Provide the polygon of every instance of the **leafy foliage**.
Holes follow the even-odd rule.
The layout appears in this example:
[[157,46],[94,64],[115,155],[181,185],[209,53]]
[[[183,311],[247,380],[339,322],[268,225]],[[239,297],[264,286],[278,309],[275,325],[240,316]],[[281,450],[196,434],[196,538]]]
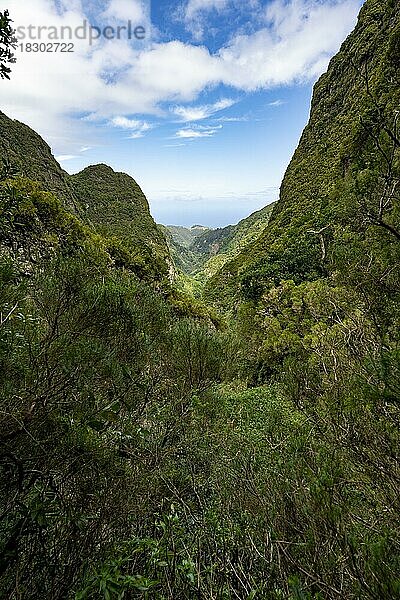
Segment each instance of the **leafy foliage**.
[[[379,217],[379,206],[387,176],[391,173],[392,187],[396,179],[397,159],[389,153],[395,149],[394,141],[390,138],[399,105],[399,82],[396,58],[399,39],[398,6],[387,1],[369,0],[362,8],[357,28],[344,43],[340,52],[332,59],[328,72],[319,79],[314,90],[310,119],[283,180],[279,202],[275,205],[269,225],[255,242],[247,247],[239,256],[216,273],[206,285],[206,297],[226,309],[232,307],[242,296],[256,298],[266,288],[282,279],[293,279],[298,282],[321,277],[336,269],[334,264],[328,264],[335,245],[332,239],[338,216],[358,235],[362,224],[369,226],[373,215]],[[355,186],[354,178],[359,179],[358,206],[352,204],[345,193],[337,192],[344,184]],[[396,214],[397,198],[388,199],[393,188],[388,184],[386,213],[391,212],[388,223]],[[361,178],[364,180],[364,190],[374,198],[360,197]],[[377,180],[372,188],[371,179]]]
[[[40,183],[45,190],[52,192],[58,197],[71,212],[77,213],[79,209],[77,199],[73,191],[69,180],[69,176],[59,165],[53,156],[50,147],[39,135],[26,125],[10,118],[0,111],[0,156],[2,164],[11,166],[14,172],[8,175],[17,173]],[[7,173],[3,173],[2,178],[6,178]]]
[[15,37],[15,30],[11,27],[12,20],[9,15],[9,10],[0,11],[0,79],[10,79],[11,68],[7,64],[14,64],[16,61],[15,54],[11,51],[17,48],[17,40]]
[[[1,556],[1,595],[11,598],[19,593],[26,598],[61,598],[69,594],[90,563],[100,564],[119,539],[140,534],[137,522],[152,521],[164,493],[157,466],[152,484],[150,473],[159,462],[156,453],[170,453],[194,389],[204,390],[220,377],[220,351],[214,353],[217,333],[212,337],[206,320],[176,323],[175,308],[128,270],[118,268],[109,252],[109,243],[64,210],[57,199],[28,180],[19,178],[1,183],[0,336],[1,467],[0,488],[2,511],[0,522]],[[107,597],[119,597],[127,586],[143,591],[149,587],[146,577],[119,577],[114,568],[98,589]],[[138,456],[143,456],[132,470]],[[182,365],[190,365],[189,373]]]
[[170,262],[169,254],[165,240],[151,217],[147,200],[137,183],[128,175],[121,173],[116,173],[109,167],[105,165],[97,165],[86,168],[80,173],[71,177],[72,184],[82,207],[81,216],[88,223],[92,224],[98,232],[108,237],[113,236],[122,240],[129,251],[135,255],[142,258],[153,270],[155,279],[168,278],[168,261]]
[[268,224],[274,204],[270,205],[252,214],[235,225],[231,225],[223,228],[209,229],[194,225],[191,229],[180,227],[173,227],[163,228],[175,265],[185,274],[191,274],[196,286],[199,291],[208,279],[223,267],[226,263],[234,258],[248,245],[257,239]]
[[167,228],[170,233],[172,237],[174,242],[178,244],[181,247],[188,249],[190,248],[197,237],[210,230],[209,228],[199,225],[195,225],[189,228],[181,226],[167,226]]
[[73,213],[91,229],[110,239],[110,249],[120,263],[140,265],[144,277],[159,284],[173,280],[175,273],[164,236],[159,231],[150,214],[147,201],[137,183],[127,175],[115,173],[110,167],[99,165],[87,168],[81,173],[71,176],[62,169],[52,155],[49,147],[38,134],[25,125],[10,119],[0,111],[0,157],[4,165],[12,165],[13,169],[22,175],[40,183],[43,189],[53,192],[62,203],[66,209]]
[[400,350],[399,143],[396,111],[400,99],[398,73],[399,11],[394,1],[366,0],[356,29],[315,88],[311,118],[288,172],[270,223],[237,254],[206,284],[206,297],[227,311],[223,319],[189,294],[190,280],[179,280],[180,290],[167,281],[161,234],[149,218],[146,201],[131,179],[100,165],[74,177],[84,219],[39,185],[18,175],[11,160],[4,161],[0,190],[0,596],[12,599],[81,600],[133,598],[223,600],[390,600],[400,597],[400,534],[399,513]]

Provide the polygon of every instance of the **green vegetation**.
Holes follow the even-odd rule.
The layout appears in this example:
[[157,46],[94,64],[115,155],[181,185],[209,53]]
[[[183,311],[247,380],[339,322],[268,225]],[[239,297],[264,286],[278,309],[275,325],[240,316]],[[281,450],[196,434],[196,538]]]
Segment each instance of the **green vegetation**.
[[14,64],[16,61],[15,54],[11,51],[17,49],[17,40],[15,37],[15,30],[11,27],[12,20],[10,19],[8,10],[0,11],[0,79],[10,79],[11,67],[7,66],[10,64]]
[[62,200],[67,208],[75,213],[79,211],[78,203],[70,182],[69,175],[60,166],[52,155],[50,147],[39,135],[26,125],[17,121],[10,119],[0,111],[0,161],[3,165],[3,171],[7,165],[20,174],[41,183],[45,189],[54,193]]
[[[79,581],[90,580],[92,570],[108,557],[115,544],[140,535],[149,536],[163,501],[164,482],[155,452],[168,461],[190,406],[192,390],[201,390],[222,377],[221,351],[225,336],[216,332],[206,315],[197,319],[188,307],[192,319],[178,318],[177,298],[155,292],[128,267],[114,260],[107,239],[96,234],[65,210],[52,194],[41,190],[37,183],[21,178],[1,182],[0,330],[1,410],[0,428],[1,442],[1,597],[61,598],[72,594]],[[138,451],[144,461],[141,467],[133,466]],[[154,468],[154,484],[150,475]]]
[[[268,224],[274,204],[270,205],[252,214],[235,225],[231,225],[224,228],[210,229],[199,226],[194,226],[190,229],[182,227],[168,226],[169,227],[160,226],[165,234],[174,264],[183,274],[192,275],[192,290],[198,293],[202,290],[204,282],[221,269],[223,265],[237,256],[249,244],[257,239]],[[189,285],[188,278],[182,277]]]
[[[265,288],[284,279],[293,279],[297,282],[320,278],[337,267],[329,262],[334,253],[335,235],[339,236],[345,222],[348,229],[358,235],[369,226],[371,231],[382,226],[373,218],[364,198],[348,197],[344,190],[346,186],[359,188],[363,184],[367,196],[373,175],[378,175],[377,185],[381,185],[386,175],[393,172],[394,165],[387,164],[379,138],[386,130],[397,129],[398,123],[394,123],[399,105],[399,76],[398,72],[399,44],[398,8],[393,2],[370,0],[363,7],[356,31],[346,40],[340,52],[331,62],[328,72],[315,85],[310,119],[283,180],[279,201],[273,212],[270,224],[255,243],[250,245],[238,258],[226,264],[208,283],[207,297],[227,308],[234,305],[242,297],[257,299]],[[391,201],[385,210],[388,220],[396,218],[396,209]],[[379,205],[379,189],[374,189],[373,193]]]
[[71,176],[61,168],[52,154],[50,148],[38,134],[22,123],[9,119],[5,114],[0,112],[0,160],[3,165],[3,176],[18,174],[39,182],[45,189],[52,192],[63,202],[64,206],[78,217],[92,229],[109,238],[109,243],[113,248],[114,255],[139,265],[156,279],[161,280],[172,280],[176,274],[164,236],[159,231],[149,211],[148,202],[137,183],[126,174],[116,173],[107,165],[97,165],[86,168],[81,173]]
[[113,237],[121,240],[130,252],[143,258],[146,263],[152,266],[155,276],[166,277],[173,277],[174,271],[165,239],[160,232],[150,214],[147,200],[137,183],[130,177],[123,173],[116,173],[109,167],[105,165],[97,165],[88,167],[78,174],[71,176],[71,181],[81,207],[80,215],[84,221],[94,226],[95,230],[108,237]]
[[210,231],[210,229],[206,227],[199,225],[195,225],[190,228],[179,226],[167,226],[168,231],[171,233],[174,242],[175,242],[180,246],[189,249],[192,244],[198,236],[205,232]]
[[[234,227],[200,234],[194,242],[211,264],[203,296],[209,305],[192,297],[201,295],[202,281],[180,274],[171,282],[170,260],[162,228],[157,228],[149,215],[147,201],[133,180],[101,164],[71,178],[57,169],[43,141],[32,155],[32,181],[23,176],[30,168],[23,144],[29,149],[34,133],[2,116],[8,139],[1,138],[3,165],[0,186],[0,596],[8,599],[79,600],[153,599],[158,600],[392,600],[400,597],[399,449],[400,435],[400,208],[399,72],[400,46],[399,7],[391,0],[366,0],[357,27],[315,88],[310,121],[289,167],[269,223],[269,207]],[[208,257],[216,243],[225,264],[217,271],[218,256]],[[46,179],[43,165],[46,161],[55,178]],[[58,200],[54,184],[64,191]]]
[[[189,229],[178,227],[173,229],[179,230],[177,236],[171,229],[171,227],[166,227],[163,225],[159,225],[159,227],[166,240],[174,264],[177,270],[178,270],[182,273],[189,274],[196,268],[199,258],[190,248],[190,239],[186,238],[186,234],[182,234],[181,230],[188,232],[192,231]],[[183,245],[177,240],[182,240]],[[189,232],[189,238],[193,238],[192,237]]]
[[237,256],[250,244],[258,239],[268,225],[275,203],[273,203],[260,210],[253,213],[248,217],[242,220],[236,225],[227,227],[222,229],[218,229],[213,232],[203,234],[196,239],[191,248],[200,252],[202,256],[210,257],[202,264],[201,268],[196,275],[196,279],[206,281],[215,274],[228,262]]

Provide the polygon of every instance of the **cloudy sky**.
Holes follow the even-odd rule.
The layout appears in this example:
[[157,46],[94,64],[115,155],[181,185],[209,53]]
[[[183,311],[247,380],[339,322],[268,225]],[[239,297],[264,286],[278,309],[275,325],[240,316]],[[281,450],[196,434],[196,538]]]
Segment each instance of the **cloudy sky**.
[[[46,139],[64,168],[70,172],[77,172],[89,164],[103,162],[132,175],[146,192],[155,219],[167,224],[222,226],[236,221],[276,199],[282,177],[308,117],[312,86],[355,24],[363,0],[152,0],[96,0],[0,0],[0,10],[8,8],[22,43],[37,42],[39,28],[42,42],[54,41],[62,27],[81,28],[72,40],[74,52],[29,52],[19,47],[11,81],[0,81],[0,107],[5,113],[30,125]],[[145,40],[130,39],[121,28],[121,39],[83,39],[82,23],[100,28],[124,26],[143,27],[146,31]],[[21,39],[30,24],[34,40]],[[64,39],[68,40],[69,30],[65,28]]]

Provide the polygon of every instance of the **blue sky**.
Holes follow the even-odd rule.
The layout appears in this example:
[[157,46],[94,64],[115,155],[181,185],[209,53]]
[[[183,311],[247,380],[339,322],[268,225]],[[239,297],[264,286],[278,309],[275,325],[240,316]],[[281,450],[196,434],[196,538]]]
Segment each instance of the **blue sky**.
[[[0,0],[0,8],[9,8],[16,26],[36,25],[77,27],[85,21],[99,27],[123,25],[130,19],[135,26],[143,25],[148,33],[144,41],[98,39],[91,46],[86,39],[73,39],[74,53],[19,52],[11,82],[2,82],[1,110],[31,125],[49,142],[54,153],[68,172],[76,172],[88,165],[103,162],[134,177],[147,195],[153,215],[159,223],[185,225],[199,223],[214,227],[233,223],[277,198],[279,185],[308,117],[312,86],[355,23],[362,0],[154,0],[151,5],[145,0],[31,0],[28,7],[18,0]],[[42,32],[40,41],[49,41]]]

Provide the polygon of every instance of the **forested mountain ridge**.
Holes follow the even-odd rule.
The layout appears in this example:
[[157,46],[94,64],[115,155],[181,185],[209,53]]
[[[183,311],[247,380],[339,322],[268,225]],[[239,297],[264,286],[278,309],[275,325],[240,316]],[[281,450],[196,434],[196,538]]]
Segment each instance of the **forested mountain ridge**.
[[178,243],[182,247],[189,249],[192,244],[197,237],[211,228],[199,225],[195,225],[191,227],[168,225],[167,228],[170,232],[173,238],[174,242]]
[[[362,7],[356,29],[344,43],[339,53],[332,59],[327,73],[322,76],[314,88],[310,119],[283,180],[278,203],[274,207],[270,224],[261,237],[232,263],[228,264],[209,284],[209,297],[216,300],[220,297],[240,298],[256,297],[272,282],[281,279],[316,279],[327,272],[333,245],[329,243],[337,226],[341,225],[346,212],[346,226],[355,230],[364,229],[370,224],[380,228],[397,216],[396,207],[386,208],[383,220],[379,215],[379,199],[373,207],[366,198],[356,198],[354,187],[358,187],[357,194],[362,195],[362,178],[371,177],[374,169],[381,169],[381,179],[391,169],[390,165],[378,165],[384,158],[373,141],[380,131],[394,129],[399,102],[399,2],[371,0]],[[347,206],[339,205],[342,187],[353,187],[352,194],[346,201]],[[321,253],[322,235],[325,248]]]
[[169,268],[167,272],[172,281],[174,274],[174,268],[165,238],[151,216],[148,202],[139,185],[127,174],[114,172],[112,168],[106,165],[92,165],[75,175],[70,176],[70,180],[81,207],[81,216],[84,221],[93,225],[98,232],[108,237],[115,237],[123,241],[133,254],[140,256],[147,257],[147,262],[153,262],[157,271],[165,273],[165,265]]
[[243,219],[237,224],[212,231],[206,232],[197,237],[191,246],[191,250],[198,253],[207,259],[201,266],[200,273],[205,279],[209,278],[225,265],[224,264],[238,255],[248,246],[259,238],[269,222],[275,203],[271,203],[265,207],[255,212]]
[[194,225],[191,229],[180,227],[168,226],[166,234],[171,253],[178,268],[188,275],[194,275],[198,281],[207,279],[216,272],[228,261],[240,253],[248,244],[257,239],[268,223],[274,204],[274,202],[241,220],[238,224],[214,229]]
[[[400,542],[398,485],[400,480],[399,440],[400,356],[400,123],[400,4],[391,0],[367,0],[361,10],[357,25],[314,88],[309,122],[284,178],[271,220],[259,238],[206,282],[204,297],[231,315],[232,327],[244,345],[244,371],[253,386],[278,380],[290,405],[316,428],[310,435],[317,454],[306,444],[309,463],[288,453],[287,458],[291,465],[284,510],[271,519],[283,542],[278,553],[290,565],[302,565],[302,572],[309,585],[308,598],[399,598],[400,592],[399,568]],[[328,564],[339,570],[341,556],[345,574],[342,587]]]
[[66,207],[76,213],[79,209],[78,202],[71,184],[69,174],[62,169],[54,157],[48,144],[42,139],[40,135],[26,125],[16,120],[12,120],[0,111],[0,161],[8,161],[13,168],[27,177],[41,183],[45,189],[54,193],[64,202]]
[[[199,259],[198,255],[191,251],[188,246],[188,241],[190,246],[190,240],[186,238],[186,242],[182,237],[181,234],[175,235],[169,227],[159,224],[158,226],[166,239],[173,262],[178,271],[189,274],[195,269],[198,263]],[[180,238],[184,245],[183,245],[178,241]],[[191,231],[188,228],[187,231]]]
[[156,279],[168,278],[172,281],[175,272],[165,238],[157,227],[150,213],[148,202],[138,184],[128,175],[114,172],[111,168],[105,165],[95,165],[88,167],[76,175],[70,175],[62,169],[53,155],[49,146],[37,133],[24,124],[8,118],[4,113],[0,113],[0,159],[3,163],[4,176],[10,164],[14,172],[39,182],[44,190],[54,193],[63,203],[66,209],[71,211],[89,227],[109,238],[114,254],[121,255],[128,252],[131,265],[136,263],[138,271]]

